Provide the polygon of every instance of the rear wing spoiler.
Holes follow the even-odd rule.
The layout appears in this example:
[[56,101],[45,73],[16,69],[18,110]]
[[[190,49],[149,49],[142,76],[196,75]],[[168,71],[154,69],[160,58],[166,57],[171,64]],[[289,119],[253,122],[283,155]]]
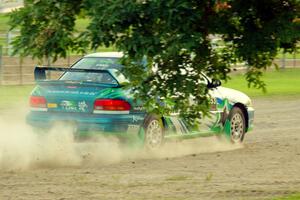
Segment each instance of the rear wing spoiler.
[[118,84],[119,86],[119,82],[113,75],[109,70],[97,69],[91,69],[73,68],[68,68],[52,67],[36,66],[34,70],[34,77],[35,81],[41,81],[46,80],[46,71],[50,71],[65,72],[79,72],[96,73],[108,73]]

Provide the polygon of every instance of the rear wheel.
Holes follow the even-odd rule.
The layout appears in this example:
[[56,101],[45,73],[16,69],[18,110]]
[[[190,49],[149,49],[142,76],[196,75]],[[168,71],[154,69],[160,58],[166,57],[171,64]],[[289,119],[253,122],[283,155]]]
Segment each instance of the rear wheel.
[[162,121],[159,117],[152,115],[145,120],[144,128],[145,130],[145,137],[144,144],[147,150],[153,150],[157,149],[162,146],[162,145],[164,141],[164,130]]
[[245,133],[246,128],[245,117],[241,109],[237,107],[234,107],[231,111],[229,116],[230,124],[230,134],[231,142],[234,143],[240,143],[243,141]]

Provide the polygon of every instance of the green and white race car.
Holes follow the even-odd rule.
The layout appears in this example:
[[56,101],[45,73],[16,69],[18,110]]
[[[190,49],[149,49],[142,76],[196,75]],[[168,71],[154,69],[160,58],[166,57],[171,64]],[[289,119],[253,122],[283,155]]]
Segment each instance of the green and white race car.
[[[122,57],[122,53],[113,52],[109,53],[96,53],[85,56],[69,68],[36,67],[35,74],[37,85],[30,95],[30,106],[31,110],[27,117],[27,122],[32,126],[46,129],[50,128],[59,121],[74,125],[74,133],[80,138],[96,134],[113,135],[117,137],[134,139],[150,149],[157,148],[163,144],[167,139],[182,139],[213,135],[220,135],[224,134],[234,143],[238,143],[243,141],[244,135],[253,127],[254,110],[250,98],[242,92],[220,86],[221,81],[213,81],[204,75],[213,102],[210,110],[211,116],[202,119],[196,129],[187,125],[184,120],[180,119],[176,114],[169,116],[158,116],[154,114],[145,112],[142,104],[138,101],[134,101],[130,89],[124,89],[121,84],[127,79],[119,72],[122,66],[118,64],[118,60]],[[45,80],[47,70],[62,71],[63,75],[57,80]]]

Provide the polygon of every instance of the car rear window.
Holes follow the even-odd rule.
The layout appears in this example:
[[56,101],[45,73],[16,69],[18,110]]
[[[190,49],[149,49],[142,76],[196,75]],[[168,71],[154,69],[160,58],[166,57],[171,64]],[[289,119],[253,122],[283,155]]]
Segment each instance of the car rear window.
[[[87,58],[83,58],[73,65],[72,68],[88,69],[92,69],[113,70],[117,70],[119,71],[122,67],[119,63],[119,59],[117,58],[105,58],[89,57],[85,57]],[[114,77],[109,73],[101,73],[81,72],[65,72],[60,79],[61,80],[82,81],[95,82],[107,84],[118,84]]]

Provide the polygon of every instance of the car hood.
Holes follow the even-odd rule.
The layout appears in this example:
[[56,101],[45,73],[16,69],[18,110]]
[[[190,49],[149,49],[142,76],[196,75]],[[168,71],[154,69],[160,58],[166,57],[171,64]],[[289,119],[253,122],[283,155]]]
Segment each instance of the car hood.
[[235,103],[241,103],[247,106],[250,106],[251,104],[251,99],[245,94],[239,91],[232,89],[220,86],[218,88],[223,97],[224,98],[228,99],[230,102]]

